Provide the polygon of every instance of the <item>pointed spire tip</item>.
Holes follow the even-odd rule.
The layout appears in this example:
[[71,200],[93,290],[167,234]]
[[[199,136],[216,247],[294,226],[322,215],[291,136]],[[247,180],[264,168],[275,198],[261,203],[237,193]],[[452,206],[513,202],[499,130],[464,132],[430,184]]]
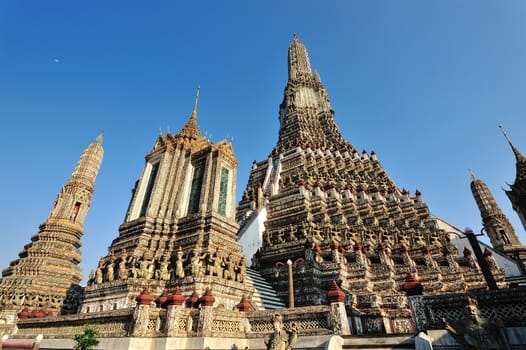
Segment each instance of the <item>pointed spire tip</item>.
[[499,127],[504,136],[511,148],[517,159],[522,156],[520,152],[515,146],[512,142],[508,135],[505,131],[501,124],[499,124]]
[[98,136],[97,135],[96,141],[97,143],[102,144],[104,132],[103,128]]
[[192,113],[189,119],[185,125],[175,136],[181,136],[186,137],[192,139],[197,139],[200,135],[199,129],[197,125],[197,108],[200,90],[200,85],[197,88],[196,96],[194,104]]
[[503,127],[502,124],[499,124],[498,126],[500,129],[505,138],[508,142],[509,144],[513,146],[512,142],[511,141],[511,140],[506,132]]
[[197,107],[199,98],[200,90],[200,85],[198,85],[197,89],[196,96],[192,113],[191,117],[194,118],[196,118],[197,114]]
[[473,180],[471,181],[475,181],[477,179],[471,168],[469,168],[467,169],[470,174],[471,179]]

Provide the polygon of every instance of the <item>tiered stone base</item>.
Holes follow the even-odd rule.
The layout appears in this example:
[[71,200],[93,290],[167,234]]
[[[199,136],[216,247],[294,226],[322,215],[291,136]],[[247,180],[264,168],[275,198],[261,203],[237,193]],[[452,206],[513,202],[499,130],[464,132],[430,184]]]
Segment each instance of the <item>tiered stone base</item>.
[[80,313],[101,312],[135,307],[136,303],[136,297],[141,293],[145,286],[149,287],[150,294],[156,299],[162,294],[165,289],[169,293],[173,293],[176,287],[179,287],[183,296],[187,299],[195,292],[198,296],[202,296],[205,292],[207,288],[210,288],[215,299],[214,305],[229,310],[233,310],[240,301],[243,295],[250,300],[254,292],[253,286],[235,281],[218,278],[214,276],[193,277],[189,276],[174,282],[167,282],[160,280],[132,279],[120,280],[87,286],[85,290],[85,298]]

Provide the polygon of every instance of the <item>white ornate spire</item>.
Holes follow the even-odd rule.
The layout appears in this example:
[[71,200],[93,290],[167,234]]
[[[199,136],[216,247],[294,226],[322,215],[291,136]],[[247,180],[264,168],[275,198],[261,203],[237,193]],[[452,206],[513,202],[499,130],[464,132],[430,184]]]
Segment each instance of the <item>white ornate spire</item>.
[[304,45],[298,38],[296,34],[294,34],[292,43],[289,48],[288,54],[288,58],[289,80],[294,80],[304,78],[311,78],[312,74],[309,57],[306,49]]

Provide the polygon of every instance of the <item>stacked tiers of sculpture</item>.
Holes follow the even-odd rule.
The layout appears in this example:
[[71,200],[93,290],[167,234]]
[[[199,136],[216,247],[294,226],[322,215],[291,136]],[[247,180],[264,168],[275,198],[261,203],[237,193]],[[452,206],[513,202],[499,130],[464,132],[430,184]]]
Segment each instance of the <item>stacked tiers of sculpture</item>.
[[101,258],[96,272],[91,274],[81,312],[105,311],[135,306],[135,298],[147,284],[152,292],[159,294],[166,289],[172,292],[178,285],[186,296],[196,290],[201,293],[207,288],[213,286],[218,303],[231,310],[237,303],[241,295],[252,295],[252,288],[245,284],[246,265],[241,246],[237,242],[238,225],[235,220],[235,185],[237,162],[230,142],[224,140],[214,144],[200,134],[197,122],[197,96],[193,111],[186,125],[176,134],[159,135],[153,149],[146,157],[146,163],[141,177],[136,184],[125,221],[119,228],[119,235],[111,244],[108,255]]
[[[402,287],[408,271],[418,277],[426,295],[486,289],[486,284],[478,266],[469,252],[459,255],[446,232],[440,229],[436,219],[432,217],[418,189],[412,197],[407,190],[399,188],[384,170],[374,151],[359,153],[341,134],[336,124],[328,95],[318,73],[312,74],[309,58],[304,46],[295,35],[288,54],[289,77],[279,112],[280,129],[278,141],[267,160],[253,163],[247,187],[239,204],[237,216],[242,225],[250,225],[258,222],[249,218],[265,209],[266,213],[261,246],[252,263],[274,287],[283,299],[287,300],[288,284],[286,273],[280,273],[280,263],[287,260],[305,259],[302,268],[293,270],[295,286],[294,297],[297,306],[327,303],[325,292],[333,279],[340,280],[342,288],[354,295],[353,305],[360,312],[370,315],[373,320],[365,326],[370,332],[405,333],[412,329],[408,303]],[[494,265],[493,272],[499,284],[503,286],[504,272]]]

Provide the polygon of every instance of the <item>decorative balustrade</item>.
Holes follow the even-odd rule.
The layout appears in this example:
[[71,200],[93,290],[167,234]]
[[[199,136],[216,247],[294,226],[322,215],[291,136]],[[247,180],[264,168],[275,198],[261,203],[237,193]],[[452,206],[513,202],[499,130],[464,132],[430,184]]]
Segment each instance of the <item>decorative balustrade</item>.
[[463,318],[474,317],[468,313],[465,307],[471,304],[476,304],[475,306],[478,316],[486,319],[499,320],[507,327],[517,327],[526,326],[526,289],[519,288],[517,289],[503,289],[491,291],[484,291],[456,294],[448,294],[433,296],[417,296],[418,300],[414,299],[412,303],[412,307],[413,317],[419,330],[442,329],[445,327],[445,322],[455,321]]
[[99,326],[99,335],[102,337],[123,337],[128,335],[132,325],[133,308],[102,312],[59,316],[40,318],[36,319],[32,318],[26,319],[21,319],[17,321],[18,330],[14,338],[33,338],[40,334],[44,334],[45,338],[69,338],[75,334],[83,332],[84,326],[88,324]]
[[276,314],[282,315],[284,324],[286,329],[295,328],[299,334],[330,334],[333,329],[333,323],[331,319],[330,306],[326,305],[319,305],[315,306],[301,307],[291,309],[285,309],[272,311],[257,311],[246,314],[249,321],[252,335],[257,336],[262,336],[273,332],[273,325],[272,316]]
[[103,312],[60,316],[45,318],[19,320],[16,338],[32,338],[39,334],[44,334],[45,338],[69,338],[75,334],[82,332],[85,325],[94,325],[100,328],[99,336],[103,338],[132,336],[143,337],[157,337],[161,336],[182,337],[201,336],[224,337],[237,337],[241,335],[252,338],[264,337],[273,332],[272,317],[277,314],[282,315],[286,329],[295,328],[300,335],[331,334],[336,323],[331,315],[330,305],[319,305],[289,309],[244,312],[208,307],[195,308],[171,307],[167,310],[151,306],[143,307],[140,312],[133,308]]

